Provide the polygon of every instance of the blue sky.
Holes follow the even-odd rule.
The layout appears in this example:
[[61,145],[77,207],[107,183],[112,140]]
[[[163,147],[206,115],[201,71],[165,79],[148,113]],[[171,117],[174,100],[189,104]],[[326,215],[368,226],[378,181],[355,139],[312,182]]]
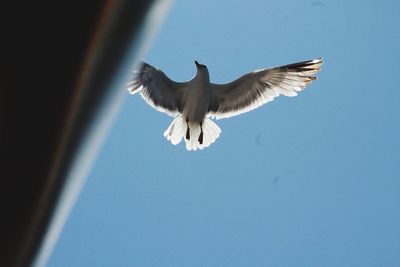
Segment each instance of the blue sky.
[[150,108],[139,96],[126,95],[124,103],[50,259],[48,266],[262,266],[400,266],[400,129],[400,87],[400,22],[399,17],[400,1],[262,1],[182,0],[175,2],[145,60],[162,69],[174,80],[187,81],[195,74],[194,59],[207,65],[213,82],[224,83],[255,69],[276,66],[319,57],[325,60],[319,79],[295,98],[280,97],[256,110],[230,119],[215,121],[222,130],[221,137],[210,147],[202,151],[187,152],[183,144],[174,147],[161,135],[173,119]]

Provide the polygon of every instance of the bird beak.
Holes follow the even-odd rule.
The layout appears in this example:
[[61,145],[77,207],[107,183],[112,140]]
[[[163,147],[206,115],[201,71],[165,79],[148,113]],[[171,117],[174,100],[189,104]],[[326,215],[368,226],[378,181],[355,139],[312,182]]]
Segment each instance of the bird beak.
[[196,66],[197,66],[201,65],[197,62],[199,61],[195,61]]

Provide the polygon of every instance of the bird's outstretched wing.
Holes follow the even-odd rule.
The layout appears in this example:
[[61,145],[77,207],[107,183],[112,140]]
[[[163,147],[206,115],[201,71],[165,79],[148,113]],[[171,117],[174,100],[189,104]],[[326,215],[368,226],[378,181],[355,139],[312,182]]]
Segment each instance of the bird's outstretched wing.
[[271,101],[276,97],[280,95],[291,96],[296,96],[298,92],[304,90],[302,89],[317,77],[313,76],[320,70],[323,60],[321,58],[312,60],[296,63],[274,68],[258,70],[247,74],[228,84],[211,84],[212,90],[211,103],[208,115],[218,119],[231,117],[254,109],[266,103]]
[[181,83],[173,81],[166,76],[162,71],[144,62],[140,66],[139,70],[134,72],[134,76],[132,80],[130,80],[127,86],[128,91],[132,94],[139,92],[144,100],[151,106],[157,110],[165,113],[171,116],[175,117],[178,113],[182,112],[183,91],[187,83]]

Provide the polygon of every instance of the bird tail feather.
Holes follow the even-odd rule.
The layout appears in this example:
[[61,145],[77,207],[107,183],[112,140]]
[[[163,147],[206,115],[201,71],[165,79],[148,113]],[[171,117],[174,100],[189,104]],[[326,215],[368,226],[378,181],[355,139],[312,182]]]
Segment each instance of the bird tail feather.
[[187,125],[184,119],[180,116],[176,117],[164,133],[164,137],[174,145],[176,145],[180,143],[185,134],[187,130]]
[[209,118],[205,118],[203,124],[189,122],[189,126],[183,117],[177,116],[164,133],[164,135],[172,144],[176,145],[180,143],[183,137],[185,141],[187,150],[192,150],[196,151],[197,149],[201,150],[209,146],[214,143],[221,133],[221,129]]

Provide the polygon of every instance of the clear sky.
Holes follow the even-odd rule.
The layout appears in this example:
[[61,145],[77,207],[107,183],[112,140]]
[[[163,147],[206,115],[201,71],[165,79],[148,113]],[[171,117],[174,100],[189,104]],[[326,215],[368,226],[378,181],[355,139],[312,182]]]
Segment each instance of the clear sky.
[[162,135],[173,119],[151,108],[140,97],[127,94],[122,107],[49,262],[51,267],[110,266],[262,266],[400,266],[400,15],[400,1],[360,1],[293,0],[271,1],[182,0],[175,2],[145,60],[162,69],[173,79],[183,81],[191,79],[195,72],[194,59],[208,66],[212,81],[220,83],[227,82],[249,71],[321,57],[325,60],[319,79],[295,98],[280,97],[256,110],[233,118],[216,121],[222,130],[221,137],[209,149],[189,153],[182,144],[173,147]]

